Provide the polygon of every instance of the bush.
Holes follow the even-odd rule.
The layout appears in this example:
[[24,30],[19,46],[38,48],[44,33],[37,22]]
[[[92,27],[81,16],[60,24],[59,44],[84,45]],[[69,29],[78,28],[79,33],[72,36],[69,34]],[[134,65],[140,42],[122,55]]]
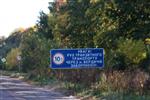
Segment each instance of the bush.
[[141,61],[145,59],[147,55],[146,54],[146,49],[143,41],[142,40],[138,40],[126,39],[120,38],[120,40],[118,42],[118,48],[117,52],[118,52],[126,57],[125,58],[124,60],[127,65],[128,66],[133,67],[137,67],[137,64],[138,66],[141,62]]
[[127,66],[126,62],[125,61],[125,55],[121,53],[116,51],[117,50],[110,50],[106,52],[105,57],[105,69],[108,70],[112,69],[111,70],[113,69],[118,70],[125,70]]
[[7,54],[6,61],[6,69],[11,70],[13,70],[18,69],[17,65],[18,66],[17,56],[21,54],[21,52],[19,48],[15,48],[13,49]]
[[20,47],[22,52],[21,57],[22,55],[22,71],[24,72],[28,72],[34,76],[40,75],[41,76],[46,76],[45,74],[49,71],[47,71],[49,67],[49,51],[51,47],[50,42],[52,41],[47,40],[43,37],[39,37],[34,30],[34,29],[30,28],[32,29],[29,29],[25,32],[24,37],[22,40]]

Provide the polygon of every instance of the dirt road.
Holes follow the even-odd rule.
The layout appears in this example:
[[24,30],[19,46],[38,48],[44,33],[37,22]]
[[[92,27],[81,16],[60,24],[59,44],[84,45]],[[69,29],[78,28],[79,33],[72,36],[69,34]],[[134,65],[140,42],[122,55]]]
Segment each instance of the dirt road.
[[24,82],[21,80],[15,78],[11,78],[8,76],[0,76],[0,100],[78,100],[74,98],[76,97],[69,96],[71,97],[67,97],[58,92],[56,92],[53,90],[48,90],[46,89],[33,86],[25,82]]

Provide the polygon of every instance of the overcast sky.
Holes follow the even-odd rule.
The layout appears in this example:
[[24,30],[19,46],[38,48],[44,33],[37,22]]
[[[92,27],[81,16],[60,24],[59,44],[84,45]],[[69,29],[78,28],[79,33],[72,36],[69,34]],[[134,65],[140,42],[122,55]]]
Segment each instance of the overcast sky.
[[0,36],[4,36],[6,37],[13,31],[17,28],[21,28],[19,27],[25,28],[35,25],[35,24],[38,19],[39,13],[42,9],[45,13],[48,13],[48,2],[52,2],[54,0],[1,0],[0,3]]

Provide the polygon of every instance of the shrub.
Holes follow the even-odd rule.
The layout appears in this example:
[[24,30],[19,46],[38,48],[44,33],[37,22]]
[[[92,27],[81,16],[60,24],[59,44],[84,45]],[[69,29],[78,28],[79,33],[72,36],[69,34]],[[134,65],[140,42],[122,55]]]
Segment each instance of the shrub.
[[28,29],[25,33],[20,46],[22,52],[21,57],[22,55],[22,71],[24,72],[28,72],[29,74],[33,74],[30,76],[35,76],[39,75],[42,76],[46,76],[47,71],[49,66],[49,51],[51,47],[49,46],[51,46],[50,42],[52,41],[47,40],[43,37],[39,37],[33,29]]
[[124,55],[125,56],[125,60],[124,58],[126,64],[128,65],[126,66],[136,67],[138,67],[133,65],[139,65],[143,59],[144,60],[146,57],[146,49],[143,41],[141,40],[126,39],[120,38],[120,40],[118,42],[118,48],[117,52],[119,52],[119,53]]
[[19,69],[17,67],[18,65],[17,56],[21,54],[21,52],[19,48],[15,48],[13,49],[7,54],[6,61],[6,69],[10,70]]

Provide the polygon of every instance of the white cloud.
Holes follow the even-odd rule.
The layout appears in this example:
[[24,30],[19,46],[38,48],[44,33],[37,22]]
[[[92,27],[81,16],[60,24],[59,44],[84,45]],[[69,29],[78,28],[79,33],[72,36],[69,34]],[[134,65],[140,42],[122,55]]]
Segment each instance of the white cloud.
[[7,36],[15,29],[19,27],[27,28],[28,27],[33,26],[36,22],[38,18],[39,14],[40,11],[42,10],[46,12],[48,12],[48,2],[52,2],[54,0],[1,0],[0,3],[0,36]]

